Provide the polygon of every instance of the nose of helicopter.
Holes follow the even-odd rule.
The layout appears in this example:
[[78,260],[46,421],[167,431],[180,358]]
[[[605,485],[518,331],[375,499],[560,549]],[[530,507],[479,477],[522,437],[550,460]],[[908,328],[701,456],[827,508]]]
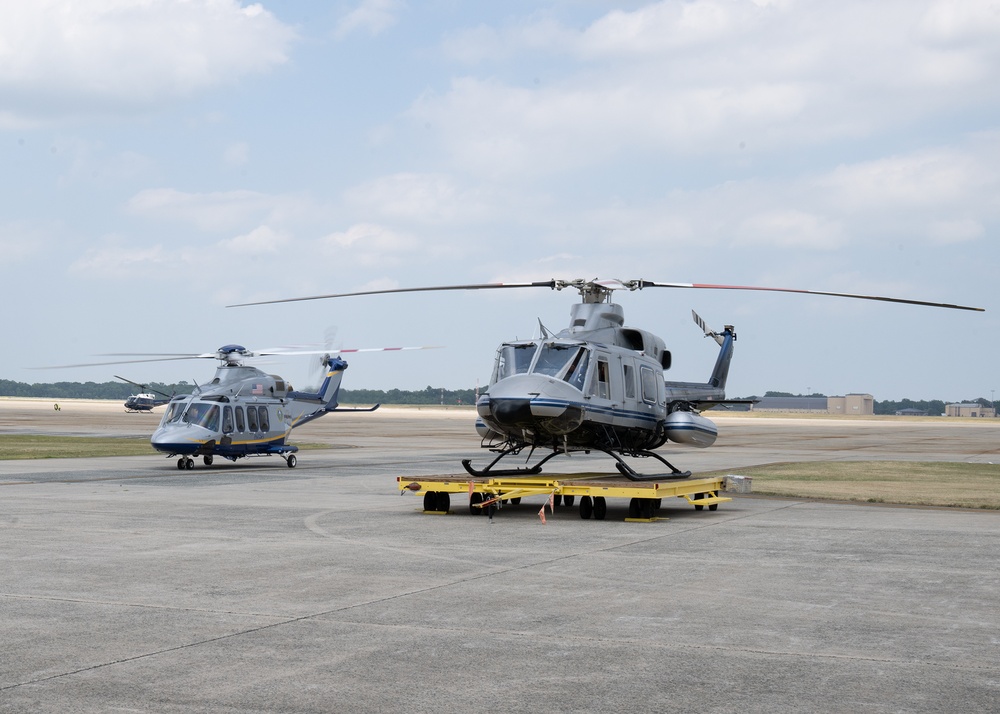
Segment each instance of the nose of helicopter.
[[521,436],[526,432],[551,436],[561,436],[574,430],[582,423],[583,413],[582,394],[575,388],[563,381],[540,375],[523,374],[511,376],[492,385],[488,393],[481,398],[477,406],[480,417],[496,431]]
[[[181,431],[174,425],[169,426],[162,426],[156,429],[151,437],[150,442],[154,449],[161,452],[171,454],[193,454],[201,447],[202,443],[196,439],[185,438]],[[186,436],[190,437],[190,433]]]

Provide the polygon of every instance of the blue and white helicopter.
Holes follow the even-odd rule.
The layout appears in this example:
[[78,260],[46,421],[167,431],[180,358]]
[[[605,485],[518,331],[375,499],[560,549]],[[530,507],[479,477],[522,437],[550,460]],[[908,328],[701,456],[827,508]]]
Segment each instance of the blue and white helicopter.
[[[131,413],[147,413],[152,411],[156,407],[161,406],[167,403],[171,400],[172,396],[158,390],[153,389],[146,391],[128,396],[124,403],[125,411]],[[126,382],[143,390],[151,389],[146,385],[137,383],[115,374],[116,379]]]
[[[396,351],[425,348],[416,347],[327,350],[250,350],[238,344],[227,344],[213,352],[200,354],[119,354],[106,356],[141,357],[145,359],[70,365],[65,367],[74,367],[190,359],[217,359],[219,363],[214,378],[206,384],[196,386],[191,394],[175,395],[167,402],[165,412],[151,438],[153,448],[171,458],[178,457],[177,469],[193,469],[195,457],[201,457],[206,466],[212,465],[216,456],[233,461],[250,456],[281,455],[290,469],[295,466],[298,447],[287,443],[291,430],[332,412],[355,411],[371,412],[379,408],[378,404],[368,408],[341,408],[337,401],[343,374],[349,364],[338,355],[349,352]],[[268,374],[244,362],[251,358],[276,355],[322,355],[323,381],[315,392],[297,391],[280,376]]]

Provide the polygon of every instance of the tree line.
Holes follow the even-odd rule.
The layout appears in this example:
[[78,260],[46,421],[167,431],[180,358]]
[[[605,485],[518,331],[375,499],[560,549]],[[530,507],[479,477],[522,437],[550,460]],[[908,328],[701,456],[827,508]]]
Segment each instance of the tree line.
[[[173,384],[153,382],[145,385],[141,390],[133,385],[117,381],[101,382],[63,382],[30,384],[8,380],[0,380],[0,396],[55,399],[93,399],[124,400],[129,396],[140,391],[152,391],[162,395],[189,394],[195,387],[185,381]],[[452,390],[428,386],[422,390],[401,390],[341,389],[339,399],[341,403],[352,404],[447,405],[475,405],[476,389]]]
[[[192,393],[194,386],[184,381],[174,384],[150,383],[141,390],[130,384],[114,381],[100,383],[92,382],[63,382],[30,384],[8,380],[0,380],[0,396],[63,399],[96,399],[123,400],[138,391],[152,391],[167,395]],[[341,389],[339,401],[344,404],[449,405],[475,405],[477,389],[450,390],[438,387],[427,386],[424,390],[405,390]],[[944,413],[946,401],[941,400],[875,400],[873,413],[891,415],[901,410],[912,409],[935,415]],[[776,391],[767,391],[763,397],[802,397],[827,398],[825,394],[815,393],[807,395]],[[976,403],[983,407],[992,407],[990,400],[983,398],[960,400],[964,403]],[[754,399],[760,397],[753,395],[743,399]]]

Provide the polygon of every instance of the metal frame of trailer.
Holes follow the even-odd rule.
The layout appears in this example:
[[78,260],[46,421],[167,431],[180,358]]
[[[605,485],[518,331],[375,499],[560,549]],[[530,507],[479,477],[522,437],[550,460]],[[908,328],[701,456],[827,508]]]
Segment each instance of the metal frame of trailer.
[[[423,497],[424,514],[448,514],[451,510],[451,494],[468,494],[470,514],[491,516],[505,505],[518,505],[523,497],[545,496],[550,507],[560,505],[571,507],[578,497],[580,518],[603,520],[607,513],[607,498],[629,499],[629,515],[626,521],[650,522],[658,519],[656,515],[664,498],[683,498],[697,510],[716,510],[719,503],[733,500],[721,494],[726,487],[728,479],[741,477],[724,476],[665,481],[636,482],[617,476],[602,476],[593,474],[561,475],[546,477],[465,477],[458,475],[442,476],[396,477],[400,493],[409,491]],[[538,515],[544,520],[545,503]]]

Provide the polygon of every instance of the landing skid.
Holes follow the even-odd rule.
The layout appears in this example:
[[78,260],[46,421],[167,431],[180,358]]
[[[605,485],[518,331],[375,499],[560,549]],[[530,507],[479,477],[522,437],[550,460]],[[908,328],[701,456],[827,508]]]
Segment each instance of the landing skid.
[[[462,465],[470,475],[478,477],[493,476],[532,476],[540,474],[545,463],[554,457],[569,452],[554,450],[533,466],[497,469],[493,469],[500,460],[507,456],[519,453],[522,447],[519,446],[502,450],[497,457],[482,469],[477,469],[472,466],[471,459],[462,459]],[[681,471],[661,456],[651,451],[641,451],[631,452],[629,456],[646,457],[653,457],[671,469],[670,475],[657,474],[645,475],[636,471],[618,454],[609,450],[596,449],[615,459],[617,470],[631,481],[656,481],[680,479],[685,479],[692,475],[690,471]]]
[[540,474],[542,470],[542,466],[552,458],[562,452],[554,451],[545,457],[536,464],[529,467],[518,467],[493,470],[493,467],[503,458],[509,455],[518,453],[520,448],[503,450],[498,456],[483,469],[477,469],[472,466],[471,459],[463,459],[462,464],[466,471],[473,476],[530,476]]
[[601,450],[606,454],[615,459],[618,471],[632,481],[653,481],[683,479],[690,477],[693,473],[690,471],[681,471],[668,461],[658,454],[650,451],[640,451],[632,453],[629,455],[640,457],[651,457],[656,459],[671,469],[671,474],[667,475],[660,474],[644,475],[637,472],[617,454],[611,451]]

